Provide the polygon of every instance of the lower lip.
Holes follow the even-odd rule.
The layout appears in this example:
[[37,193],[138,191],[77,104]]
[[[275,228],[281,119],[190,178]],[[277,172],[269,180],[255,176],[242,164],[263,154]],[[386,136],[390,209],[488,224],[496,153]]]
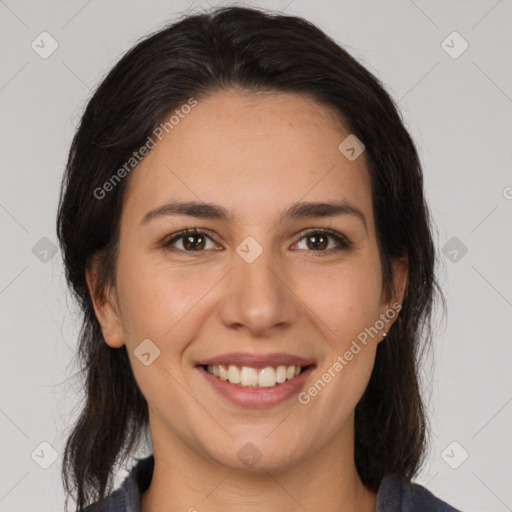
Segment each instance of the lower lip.
[[310,365],[300,374],[292,379],[268,388],[258,388],[242,387],[223,380],[209,373],[201,366],[197,367],[201,372],[209,383],[222,395],[238,405],[246,407],[259,408],[274,406],[283,402],[299,392],[309,375],[313,370],[315,366]]

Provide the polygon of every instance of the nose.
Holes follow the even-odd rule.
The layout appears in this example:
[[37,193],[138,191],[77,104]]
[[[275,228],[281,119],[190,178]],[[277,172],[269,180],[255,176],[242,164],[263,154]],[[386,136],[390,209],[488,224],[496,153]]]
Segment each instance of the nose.
[[292,325],[299,317],[301,309],[300,301],[293,291],[292,277],[284,262],[274,258],[271,250],[263,250],[262,254],[251,264],[235,253],[233,267],[230,273],[230,278],[219,308],[220,319],[226,327],[240,331],[246,330],[247,334],[256,337],[270,337]]

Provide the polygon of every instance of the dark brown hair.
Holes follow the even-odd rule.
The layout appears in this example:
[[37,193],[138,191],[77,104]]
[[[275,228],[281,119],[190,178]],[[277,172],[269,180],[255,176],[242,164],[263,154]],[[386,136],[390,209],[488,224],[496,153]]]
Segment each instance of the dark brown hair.
[[100,271],[99,292],[115,284],[119,220],[129,175],[100,198],[96,191],[145,144],[163,117],[193,97],[200,100],[220,90],[235,88],[250,92],[267,91],[302,94],[322,104],[341,117],[347,129],[364,143],[370,178],[375,219],[385,290],[392,289],[392,259],[407,256],[409,275],[402,308],[385,341],[379,344],[371,380],[355,410],[355,464],[365,486],[376,491],[384,474],[395,471],[411,478],[419,469],[426,446],[426,415],[419,388],[418,366],[422,349],[430,343],[434,299],[439,289],[434,273],[435,255],[430,216],[424,197],[422,172],[417,152],[395,105],[380,82],[332,39],[305,19],[256,9],[232,6],[189,15],[142,40],[126,53],[102,81],[87,105],[74,138],[62,184],[57,226],[67,278],[84,314],[77,354],[85,380],[85,403],[64,449],[62,477],[68,498],[73,493],[78,509],[111,493],[115,465],[130,456],[148,425],[148,408],[134,378],[125,346],[114,350],[105,343],[84,277],[86,269],[95,260]]

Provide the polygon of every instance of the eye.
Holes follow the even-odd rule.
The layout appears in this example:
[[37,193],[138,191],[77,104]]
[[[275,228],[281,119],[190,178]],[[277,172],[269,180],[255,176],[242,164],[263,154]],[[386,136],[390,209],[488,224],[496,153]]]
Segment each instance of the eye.
[[[195,229],[188,229],[188,228],[171,236],[171,238],[164,242],[164,247],[170,248],[174,248],[180,251],[187,252],[200,252],[206,249],[214,249],[215,246],[210,236],[203,231]],[[209,241],[214,245],[208,247],[208,241]],[[174,246],[178,241],[178,247]],[[179,247],[180,243],[182,247]]]
[[[329,253],[351,248],[350,242],[342,235],[333,230],[321,229],[312,229],[303,235],[297,245],[299,249],[309,249],[313,251],[324,252]],[[335,242],[334,247],[329,247],[329,240],[334,240]],[[306,241],[305,246],[302,247],[298,246],[302,243],[302,239]]]
[[[312,229],[303,234],[299,241],[295,245],[299,249],[322,253],[330,253],[348,249],[352,247],[351,243],[342,235],[336,231],[325,229]],[[190,253],[196,252],[197,253],[207,250],[216,249],[216,245],[212,239],[205,231],[194,228],[188,228],[174,234],[163,243],[163,247],[173,250]],[[301,247],[302,239],[306,241],[305,246]],[[334,241],[334,247],[330,247],[330,241]]]

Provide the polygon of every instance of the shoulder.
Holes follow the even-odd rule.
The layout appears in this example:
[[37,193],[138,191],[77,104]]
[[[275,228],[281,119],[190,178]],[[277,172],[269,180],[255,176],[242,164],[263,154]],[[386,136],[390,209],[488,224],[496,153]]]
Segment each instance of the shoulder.
[[122,488],[118,489],[108,496],[88,506],[81,511],[84,512],[125,512],[132,511],[132,509],[127,508],[127,502],[126,495],[124,491],[125,484],[123,484]]
[[139,460],[125,479],[121,487],[109,495],[83,509],[82,512],[141,512],[140,504],[142,493],[148,488],[151,481],[154,468],[154,457],[152,455],[144,459]]
[[413,483],[407,478],[396,473],[390,473],[383,478],[378,492],[376,512],[461,512],[435,496],[423,486]]

